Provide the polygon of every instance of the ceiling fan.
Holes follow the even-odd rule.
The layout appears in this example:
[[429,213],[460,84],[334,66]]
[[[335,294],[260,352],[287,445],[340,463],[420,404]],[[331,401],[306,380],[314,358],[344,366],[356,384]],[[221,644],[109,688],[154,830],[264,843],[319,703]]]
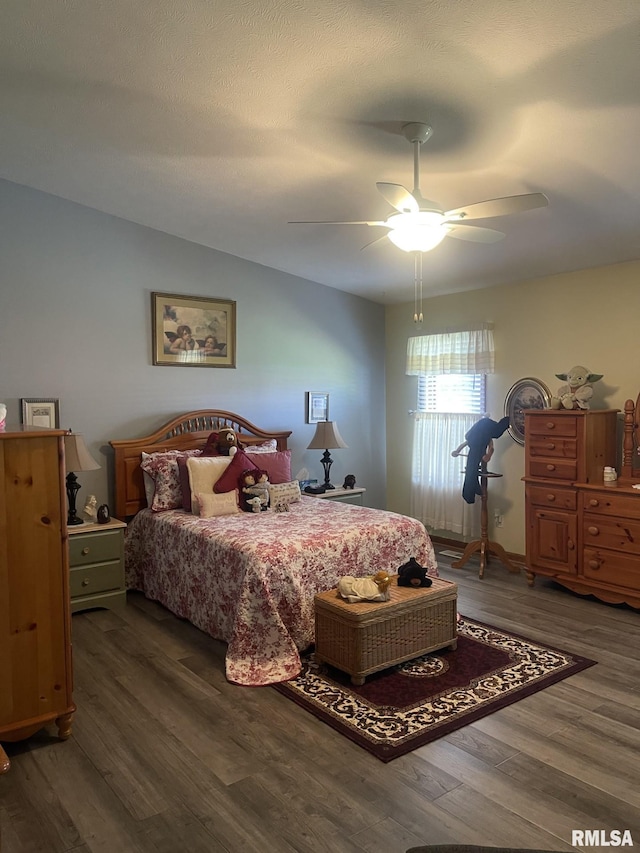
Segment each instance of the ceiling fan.
[[505,236],[503,232],[488,228],[467,224],[466,220],[490,218],[522,212],[548,205],[548,198],[542,193],[530,193],[488,200],[446,211],[436,202],[423,197],[420,188],[420,148],[433,134],[432,127],[425,123],[414,122],[403,125],[402,131],[414,149],[414,187],[411,193],[399,183],[376,182],[378,190],[395,211],[384,221],[297,221],[288,224],[362,225],[385,227],[389,231],[366,246],[388,237],[398,248],[406,252],[426,252],[432,250],[446,237],[481,243],[491,243],[499,241]]

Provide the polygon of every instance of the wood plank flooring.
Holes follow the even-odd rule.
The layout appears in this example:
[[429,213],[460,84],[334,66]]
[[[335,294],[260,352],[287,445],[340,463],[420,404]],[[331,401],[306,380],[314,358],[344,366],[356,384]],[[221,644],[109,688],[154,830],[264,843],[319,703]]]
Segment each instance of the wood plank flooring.
[[635,846],[640,845],[640,612],[582,598],[541,579],[529,590],[523,575],[511,575],[496,560],[480,582],[473,559],[461,571],[450,568],[450,558],[439,556],[441,575],[459,583],[459,609],[465,615],[598,660],[599,664],[395,761],[384,765],[270,688],[244,688],[229,684],[224,677],[224,647],[135,592],[121,611],[93,610],[73,616],[76,715],[71,739],[62,743],[51,728],[22,743],[6,745],[12,769],[0,778],[0,850],[4,853],[145,853],[150,850],[165,853],[259,853],[402,853],[413,845],[455,843],[571,850],[571,829],[631,830]]

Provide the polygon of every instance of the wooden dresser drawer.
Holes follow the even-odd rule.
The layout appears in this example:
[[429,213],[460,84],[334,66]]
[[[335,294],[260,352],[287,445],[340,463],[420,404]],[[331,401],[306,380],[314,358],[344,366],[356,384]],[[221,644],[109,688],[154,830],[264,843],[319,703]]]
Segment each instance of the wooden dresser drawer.
[[551,485],[547,487],[543,486],[530,486],[527,490],[527,495],[531,504],[536,506],[559,509],[577,511],[577,494],[574,490],[558,488]]
[[636,590],[640,589],[640,562],[636,556],[621,554],[611,551],[589,548],[584,548],[583,555],[584,555],[583,572],[586,579],[600,581],[604,583]]
[[555,411],[546,417],[542,416],[529,419],[527,426],[527,435],[532,436],[553,436],[577,438],[577,418],[574,416],[559,416]]
[[613,516],[601,516],[585,514],[583,522],[583,545],[598,548],[611,548],[622,553],[635,554],[640,554],[640,519],[617,518]]
[[70,565],[74,567],[112,560],[118,560],[120,557],[121,541],[118,535],[113,536],[113,531],[106,531],[69,537],[69,553]]
[[618,518],[640,519],[640,491],[637,496],[615,493],[613,486],[611,493],[603,492],[585,491],[581,493],[583,511],[590,515],[606,515]]
[[83,567],[72,569],[70,573],[70,589],[71,597],[82,596],[123,588],[124,582],[122,564],[118,561],[113,563],[93,565],[89,567]]
[[554,479],[572,482],[576,480],[577,476],[577,461],[563,460],[536,459],[530,458],[527,472],[528,476],[545,479]]
[[528,444],[528,450],[530,457],[543,457],[573,459],[577,459],[577,440],[573,438],[567,438],[552,436],[540,436],[534,435],[530,437]]

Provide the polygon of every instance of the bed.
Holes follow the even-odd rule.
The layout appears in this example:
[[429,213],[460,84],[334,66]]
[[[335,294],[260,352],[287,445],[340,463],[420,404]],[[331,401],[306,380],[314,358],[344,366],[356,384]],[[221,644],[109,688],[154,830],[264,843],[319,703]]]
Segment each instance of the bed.
[[270,442],[275,453],[286,453],[289,431],[273,432],[260,429],[239,415],[215,409],[180,415],[150,435],[132,440],[113,440],[116,516],[128,522],[125,550],[127,586],[154,600],[215,638],[226,642],[226,676],[230,682],[255,687],[293,679],[301,670],[300,654],[314,642],[314,594],[335,587],[342,575],[366,576],[380,569],[395,570],[412,556],[437,577],[437,565],[432,543],[423,525],[415,519],[389,512],[305,496],[288,504],[285,512],[237,513],[205,519],[179,508],[156,511],[148,508],[141,462],[144,454],[202,450],[210,433],[231,426],[248,452],[261,450]]

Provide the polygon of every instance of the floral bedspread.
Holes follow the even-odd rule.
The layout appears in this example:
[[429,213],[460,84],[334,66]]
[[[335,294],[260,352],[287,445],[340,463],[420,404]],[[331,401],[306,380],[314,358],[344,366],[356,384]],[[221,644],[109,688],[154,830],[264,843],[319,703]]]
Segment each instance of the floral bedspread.
[[226,674],[229,681],[243,685],[260,686],[291,679],[301,671],[300,653],[314,641],[314,594],[337,586],[338,579],[344,575],[365,576],[382,569],[393,571],[413,556],[436,577],[437,565],[432,543],[423,525],[415,519],[389,512],[314,498],[305,497],[286,512],[243,513],[206,519],[177,510],[155,513],[147,509],[138,513],[129,525],[126,538],[125,561],[128,588],[138,590],[212,636],[227,643]]

